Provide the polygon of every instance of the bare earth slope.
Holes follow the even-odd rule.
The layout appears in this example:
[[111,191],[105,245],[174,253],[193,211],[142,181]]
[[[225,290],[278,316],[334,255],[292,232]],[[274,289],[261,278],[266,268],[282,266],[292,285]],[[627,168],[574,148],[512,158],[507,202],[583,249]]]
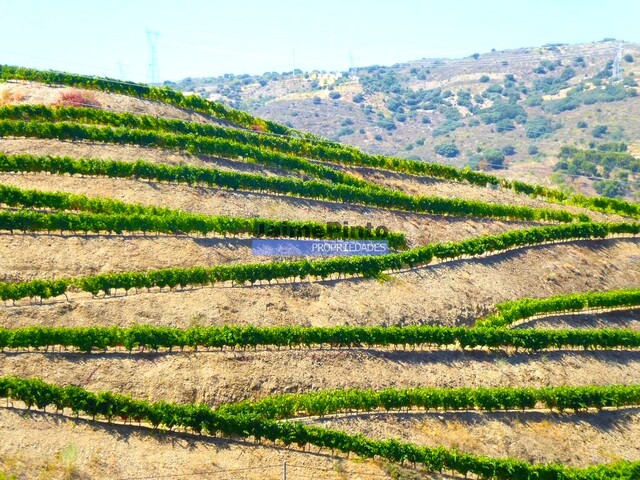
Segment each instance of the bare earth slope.
[[[0,326],[10,328],[34,326],[129,326],[140,324],[185,327],[199,325],[311,326],[440,324],[471,325],[501,301],[574,292],[640,287],[640,237],[579,241],[524,248],[485,257],[434,264],[379,279],[335,279],[324,281],[283,281],[237,288],[226,285],[168,292],[155,290],[103,298],[75,292],[37,305],[28,299],[0,304]],[[154,401],[203,402],[214,405],[288,392],[304,392],[328,389],[484,386],[534,386],[640,384],[640,354],[636,351],[589,351],[567,350],[530,353],[447,350],[412,350],[378,349],[260,349],[256,351],[112,352],[85,354],[70,352],[0,351],[0,375],[38,376],[51,383],[80,385],[92,391],[108,390]],[[362,461],[313,448],[304,451],[176,432],[161,432],[138,426],[99,423],[65,414],[28,412],[19,403],[0,410],[0,454],[0,470],[24,478],[282,478],[282,461],[287,460],[290,478],[348,479],[399,478],[384,461]],[[640,460],[639,409],[563,414],[544,411],[514,412],[400,413],[334,416],[304,421],[382,439],[392,437],[431,446],[443,445],[476,454],[585,466],[619,459]],[[30,189],[71,192],[215,215],[346,222],[350,225],[381,225],[406,234],[410,246],[478,237],[542,224],[501,220],[424,215],[326,201],[144,181],[89,177],[0,173],[0,183]],[[1,232],[0,237],[0,282],[180,266],[204,266],[269,260],[251,255],[249,237],[225,238],[182,236],[31,234]],[[150,161],[175,164],[185,163],[267,175],[302,175],[237,160],[193,156],[157,149],[52,140],[0,139],[0,151]],[[413,193],[551,208],[567,208],[507,192],[369,169],[355,168],[350,172],[378,183]],[[580,328],[581,322],[590,328],[608,326],[638,329],[638,311],[596,316],[544,318],[518,328]],[[162,104],[95,92],[102,107],[194,121],[216,121]],[[55,104],[62,89],[22,83],[0,84],[0,90],[23,91],[22,102]],[[595,221],[620,220],[617,216],[588,212]],[[434,474],[419,478],[453,478]]]

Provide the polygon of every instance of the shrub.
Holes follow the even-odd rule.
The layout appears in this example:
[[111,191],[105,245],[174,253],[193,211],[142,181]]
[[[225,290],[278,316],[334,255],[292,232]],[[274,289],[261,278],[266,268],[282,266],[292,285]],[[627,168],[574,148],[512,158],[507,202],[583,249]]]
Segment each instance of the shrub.
[[353,128],[349,127],[341,127],[337,133],[338,138],[339,137],[351,135],[355,133],[355,131]]
[[352,99],[354,103],[362,103],[365,99],[364,95],[362,93],[358,93],[352,97]]
[[322,103],[322,101],[320,97],[316,96],[313,99],[313,103],[317,105]]
[[528,148],[528,154],[531,155],[537,155],[539,152],[539,148],[535,145],[530,145]]
[[496,123],[502,120],[507,119],[512,120],[519,116],[526,117],[526,113],[522,106],[513,104],[500,102],[501,103],[496,103],[491,107],[482,110],[478,117],[486,124]]
[[397,128],[395,124],[393,119],[385,118],[383,117],[376,122],[376,125],[389,131],[393,130]]
[[516,152],[516,148],[512,145],[506,145],[502,147],[502,152],[503,152],[505,156],[510,156],[515,154]]
[[500,85],[496,84],[492,84],[486,89],[484,93],[489,94],[493,93],[498,94],[502,94],[503,92],[503,87]]
[[496,127],[495,128],[497,133],[509,132],[515,130],[515,126],[511,120],[507,119],[503,119],[495,123]]
[[538,138],[559,128],[560,127],[547,117],[543,116],[538,116],[532,118],[528,120],[525,126],[525,131],[528,138]]
[[58,105],[65,106],[82,107],[99,108],[100,104],[93,92],[78,90],[70,90],[62,93],[56,104]]
[[634,60],[632,55],[631,54],[627,54],[622,58],[628,63],[632,63]]
[[434,150],[436,154],[443,156],[447,158],[453,158],[458,156],[460,152],[458,148],[455,144],[451,143],[442,143],[435,146]]
[[586,64],[584,58],[585,57],[579,56],[574,59],[573,65],[577,67],[582,67],[582,68],[586,67]]
[[525,99],[525,104],[532,107],[539,106],[543,105],[543,100],[541,96],[533,94],[533,95],[528,96],[526,100]]
[[602,138],[602,136],[606,134],[608,130],[608,127],[604,125],[597,125],[593,128],[592,133],[592,135],[596,138]]
[[447,120],[441,125],[433,131],[432,135],[435,137],[445,135],[456,130],[456,129],[464,126],[464,122]]
[[553,62],[549,60],[542,60],[539,65],[549,71],[554,71],[556,67],[556,64]]
[[329,98],[335,100],[341,98],[341,94],[339,92],[335,91],[331,91],[329,94]]
[[487,75],[482,75],[479,79],[480,82],[483,83],[488,83],[490,81],[490,77]]
[[376,134],[374,138],[377,141],[382,141],[383,139],[382,135],[378,134]]
[[588,127],[588,124],[584,121],[578,121],[577,123],[577,127],[583,129],[584,129]]

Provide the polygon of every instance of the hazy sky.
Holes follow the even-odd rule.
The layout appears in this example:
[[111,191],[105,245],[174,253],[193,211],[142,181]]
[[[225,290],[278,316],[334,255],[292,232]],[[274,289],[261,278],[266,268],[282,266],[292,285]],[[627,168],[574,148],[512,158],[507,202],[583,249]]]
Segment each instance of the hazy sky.
[[289,71],[293,69],[345,70],[351,65],[390,64],[427,57],[464,57],[476,52],[540,45],[555,42],[572,43],[596,41],[609,37],[635,42],[640,41],[640,1],[636,0],[448,0],[317,0],[312,2],[301,0],[143,0],[0,0],[0,63],[70,71],[145,81],[148,77],[149,51],[145,28],[160,32],[157,45],[160,79],[176,80],[189,76],[213,76],[225,73],[262,73],[266,71]]

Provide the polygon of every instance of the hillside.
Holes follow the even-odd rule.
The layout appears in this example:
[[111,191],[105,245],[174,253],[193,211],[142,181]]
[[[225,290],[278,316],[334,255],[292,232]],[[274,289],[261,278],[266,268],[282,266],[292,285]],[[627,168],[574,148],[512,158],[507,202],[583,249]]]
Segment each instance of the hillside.
[[[463,59],[424,59],[388,66],[358,67],[342,73],[311,72],[267,73],[260,76],[237,75],[209,78],[196,78],[166,83],[176,88],[243,109],[263,117],[359,147],[365,151],[492,170],[498,175],[569,189],[591,195],[598,193],[614,197],[637,198],[640,166],[614,162],[613,168],[600,163],[565,167],[558,165],[561,145],[572,145],[588,151],[613,142],[626,144],[631,155],[638,155],[638,112],[640,108],[636,79],[639,74],[640,45],[606,40],[589,44],[548,46],[479,53]],[[620,69],[617,80],[611,81],[619,49]],[[437,145],[455,145],[453,149],[434,151]]]
[[[176,91],[64,73],[0,66],[0,436],[0,478],[148,478],[171,477],[282,479],[284,461],[290,478],[353,479],[473,478],[636,479],[640,470],[638,419],[640,404],[640,204],[616,199],[578,195],[524,182],[516,170],[484,172],[370,153]],[[298,258],[253,255],[251,247],[254,238],[387,239],[393,253],[374,257]],[[353,228],[331,232],[329,222]]]

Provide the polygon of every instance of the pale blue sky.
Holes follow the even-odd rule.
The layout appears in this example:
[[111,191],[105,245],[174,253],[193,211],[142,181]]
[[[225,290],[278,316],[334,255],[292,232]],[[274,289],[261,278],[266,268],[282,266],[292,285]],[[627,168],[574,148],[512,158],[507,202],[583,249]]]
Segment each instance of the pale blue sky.
[[639,42],[640,0],[484,0],[421,1],[417,0],[318,0],[311,2],[300,0],[181,0],[101,0],[0,0],[0,64],[11,64],[119,77],[124,73],[127,79],[142,81],[147,79],[149,56],[145,27],[161,33],[158,43],[159,69],[161,79],[177,80],[189,76],[213,76],[225,73],[262,73],[266,71],[290,71],[294,66],[306,70],[343,70],[352,65],[390,64],[427,57],[462,57],[470,54],[556,42],[572,43],[596,41],[608,37]]

